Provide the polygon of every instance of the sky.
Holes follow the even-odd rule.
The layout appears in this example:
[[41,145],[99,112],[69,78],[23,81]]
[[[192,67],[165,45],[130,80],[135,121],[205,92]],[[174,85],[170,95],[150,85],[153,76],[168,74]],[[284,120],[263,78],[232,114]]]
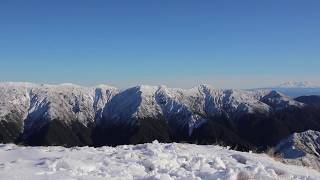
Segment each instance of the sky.
[[128,87],[140,84],[158,85],[163,84],[173,87],[187,88],[204,83],[223,88],[243,88],[267,86],[290,80],[305,81],[320,83],[320,1],[316,0],[240,0],[198,0],[71,0],[67,1],[57,0],[53,1],[45,0],[0,0],[0,81],[24,81],[40,83],[74,83],[84,85],[107,84],[119,87]]

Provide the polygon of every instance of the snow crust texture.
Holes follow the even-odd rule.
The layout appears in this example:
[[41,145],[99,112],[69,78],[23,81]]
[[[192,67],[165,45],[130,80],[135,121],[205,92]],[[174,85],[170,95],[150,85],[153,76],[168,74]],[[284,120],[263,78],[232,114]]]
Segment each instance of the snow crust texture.
[[261,154],[245,153],[234,151],[218,146],[204,146],[185,144],[161,144],[155,141],[149,144],[133,145],[129,145],[114,147],[102,147],[98,148],[84,147],[66,148],[53,146],[49,147],[21,147],[11,144],[0,144],[0,175],[1,179],[21,180],[26,179],[40,180],[45,179],[131,179],[151,180],[156,179],[162,180],[181,179],[193,180],[231,179],[231,180],[246,179],[320,179],[320,173],[311,169],[290,165],[286,165],[276,161],[266,155]]

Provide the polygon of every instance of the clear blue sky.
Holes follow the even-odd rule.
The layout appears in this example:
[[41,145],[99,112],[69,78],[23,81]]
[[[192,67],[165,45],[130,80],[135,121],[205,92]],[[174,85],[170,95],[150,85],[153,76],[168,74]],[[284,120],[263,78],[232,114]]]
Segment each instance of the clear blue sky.
[[28,81],[42,83],[56,83],[69,82],[87,85],[104,83],[122,87],[126,87],[138,84],[165,84],[175,87],[189,87],[202,83],[208,83],[220,87],[253,87],[267,85],[288,80],[307,80],[320,82],[320,0],[219,0],[202,0],[198,1],[180,0],[78,0],[72,1],[26,0],[0,0],[0,81]]

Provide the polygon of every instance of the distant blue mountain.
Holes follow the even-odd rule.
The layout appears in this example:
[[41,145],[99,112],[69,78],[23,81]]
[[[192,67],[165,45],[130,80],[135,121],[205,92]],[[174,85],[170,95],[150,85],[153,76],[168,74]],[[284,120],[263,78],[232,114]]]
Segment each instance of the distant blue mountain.
[[320,95],[320,85],[314,84],[310,82],[306,81],[289,81],[276,86],[264,88],[258,88],[261,89],[274,90],[282,93],[288,96],[293,97],[305,96],[314,95]]

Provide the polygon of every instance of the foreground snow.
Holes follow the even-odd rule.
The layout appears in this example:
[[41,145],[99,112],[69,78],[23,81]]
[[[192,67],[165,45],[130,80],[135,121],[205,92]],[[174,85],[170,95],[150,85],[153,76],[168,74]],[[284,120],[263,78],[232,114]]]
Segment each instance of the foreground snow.
[[218,146],[204,146],[184,144],[162,144],[155,142],[150,144],[109,147],[94,148],[88,147],[74,148],[52,147],[20,147],[12,144],[0,145],[0,179],[104,179],[199,179],[247,179],[251,178],[256,179],[320,179],[320,173],[313,170],[301,167],[283,164],[274,160],[266,155],[261,155],[250,153],[245,153],[234,151]]

